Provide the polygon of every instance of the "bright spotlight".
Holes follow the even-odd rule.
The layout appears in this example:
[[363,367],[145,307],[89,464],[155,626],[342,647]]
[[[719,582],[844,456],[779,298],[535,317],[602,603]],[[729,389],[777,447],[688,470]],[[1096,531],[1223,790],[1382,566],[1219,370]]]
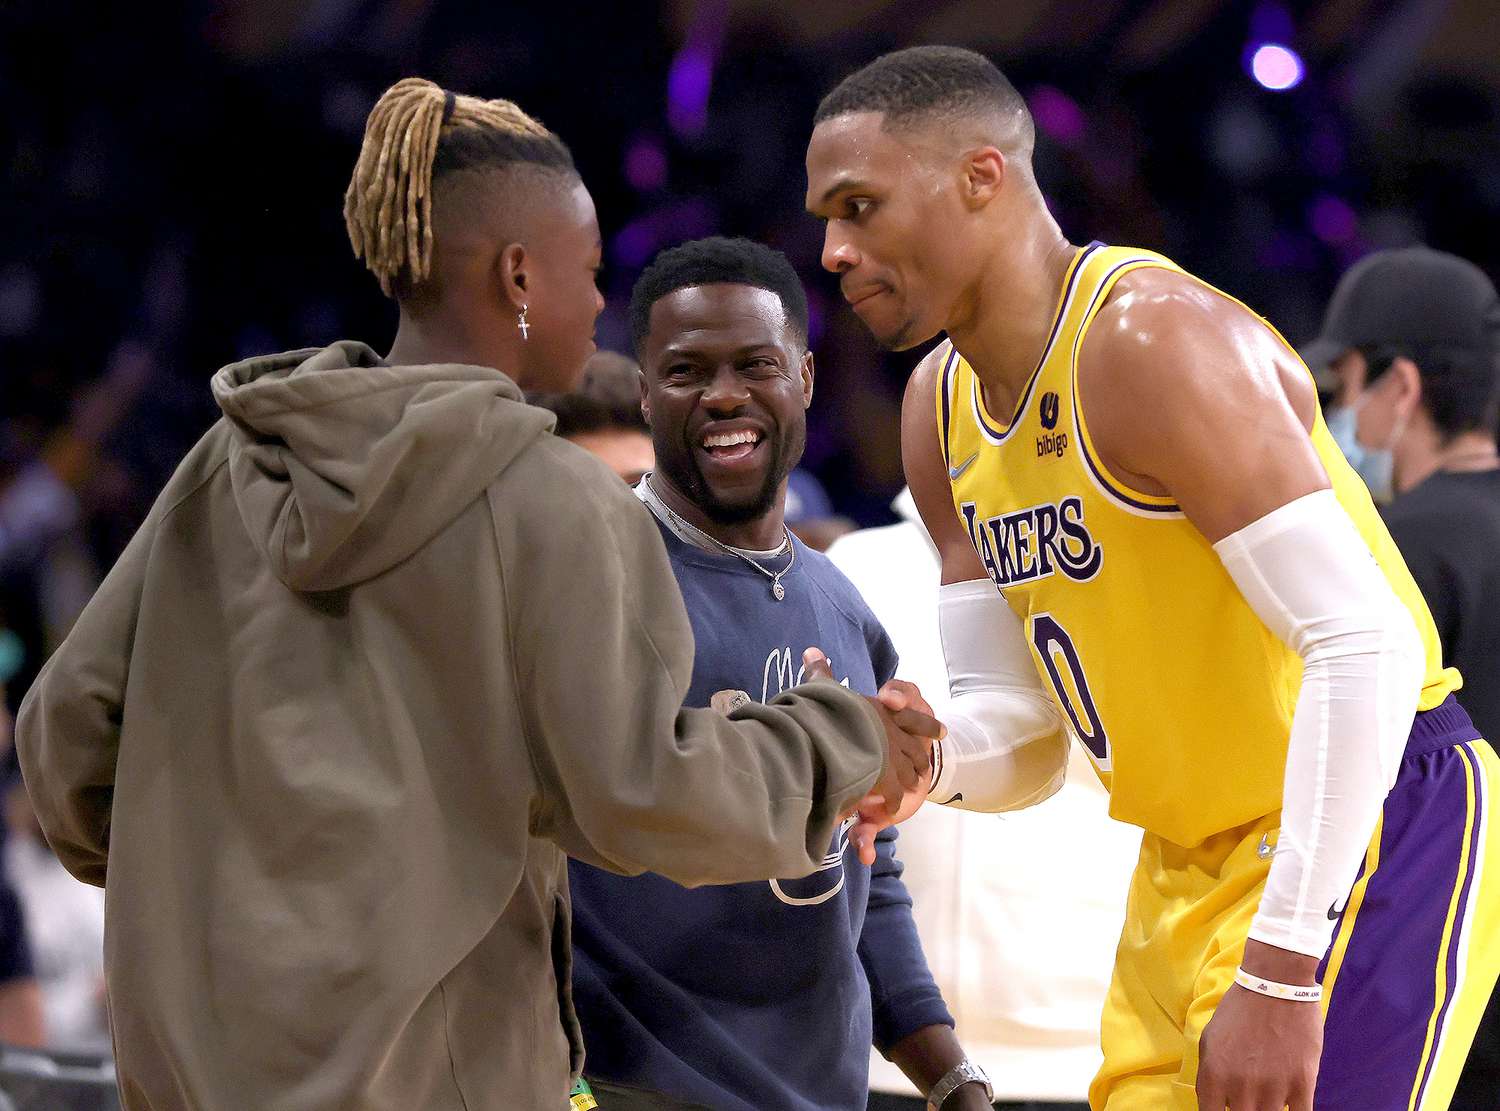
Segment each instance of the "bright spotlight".
[[1304,64],[1299,55],[1290,47],[1277,43],[1264,43],[1255,49],[1250,60],[1250,72],[1254,79],[1265,88],[1274,91],[1284,91],[1299,85],[1304,75]]

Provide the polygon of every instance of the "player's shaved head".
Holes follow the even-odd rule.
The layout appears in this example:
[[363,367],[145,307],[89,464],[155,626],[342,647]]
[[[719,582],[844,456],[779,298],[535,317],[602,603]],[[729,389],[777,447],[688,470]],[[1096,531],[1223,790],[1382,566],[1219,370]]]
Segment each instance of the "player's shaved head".
[[843,79],[821,102],[814,117],[814,126],[839,116],[865,112],[881,114],[883,129],[896,132],[929,131],[944,134],[965,145],[981,142],[993,144],[1010,157],[1029,164],[1035,137],[1034,123],[1024,99],[998,68],[983,55],[967,49],[944,46],[917,46],[884,55]]
[[1016,248],[1056,233],[1031,168],[1035,129],[1025,102],[1010,81],[983,55],[959,48],[926,45],[884,55],[844,79],[821,101],[808,147],[806,208],[826,222],[822,265],[839,276],[845,298],[883,345],[904,350],[973,320],[982,281],[1016,256]]

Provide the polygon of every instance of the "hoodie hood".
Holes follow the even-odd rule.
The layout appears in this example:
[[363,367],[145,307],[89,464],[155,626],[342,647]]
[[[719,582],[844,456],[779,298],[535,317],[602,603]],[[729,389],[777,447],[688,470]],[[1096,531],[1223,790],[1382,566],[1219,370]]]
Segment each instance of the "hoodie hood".
[[516,383],[494,369],[465,365],[390,366],[365,344],[345,341],[329,347],[254,358],[224,367],[213,377],[213,394],[233,431],[228,463],[234,496],[244,524],[277,577],[299,592],[337,589],[372,578],[412,555],[450,522],[539,437],[551,433],[553,415],[526,404]]

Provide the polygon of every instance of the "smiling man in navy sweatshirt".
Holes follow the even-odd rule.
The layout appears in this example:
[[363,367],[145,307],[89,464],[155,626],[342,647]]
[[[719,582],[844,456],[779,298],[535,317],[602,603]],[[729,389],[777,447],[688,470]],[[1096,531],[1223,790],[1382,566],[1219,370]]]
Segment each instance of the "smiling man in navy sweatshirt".
[[[847,822],[828,847],[822,869],[805,878],[688,889],[655,874],[626,878],[572,862],[574,990],[587,1052],[585,1070],[603,1111],[704,1107],[719,1111],[802,1111],[865,1107],[869,1048],[873,1042],[946,1111],[990,1106],[982,1073],[973,1078],[921,950],[890,829],[878,835],[874,867],[864,867],[847,838]],[[631,308],[633,338],[643,366],[643,408],[652,427],[657,467],[636,489],[658,520],[692,623],[697,648],[688,704],[731,708],[736,700],[768,701],[798,681],[808,647],[826,652],[835,679],[871,695],[897,670],[895,648],[854,588],[826,558],[800,544],[783,526],[786,478],[803,453],[813,382],[805,293],[788,261],[776,251],[744,240],[709,239],[662,253],[635,286]]]

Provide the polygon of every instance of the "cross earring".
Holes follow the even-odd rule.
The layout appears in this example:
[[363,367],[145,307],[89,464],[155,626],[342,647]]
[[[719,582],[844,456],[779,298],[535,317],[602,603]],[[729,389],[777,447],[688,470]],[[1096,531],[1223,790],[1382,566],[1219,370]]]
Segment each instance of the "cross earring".
[[527,319],[527,306],[523,305],[518,315],[518,327],[522,338],[524,342],[529,339],[529,325]]

